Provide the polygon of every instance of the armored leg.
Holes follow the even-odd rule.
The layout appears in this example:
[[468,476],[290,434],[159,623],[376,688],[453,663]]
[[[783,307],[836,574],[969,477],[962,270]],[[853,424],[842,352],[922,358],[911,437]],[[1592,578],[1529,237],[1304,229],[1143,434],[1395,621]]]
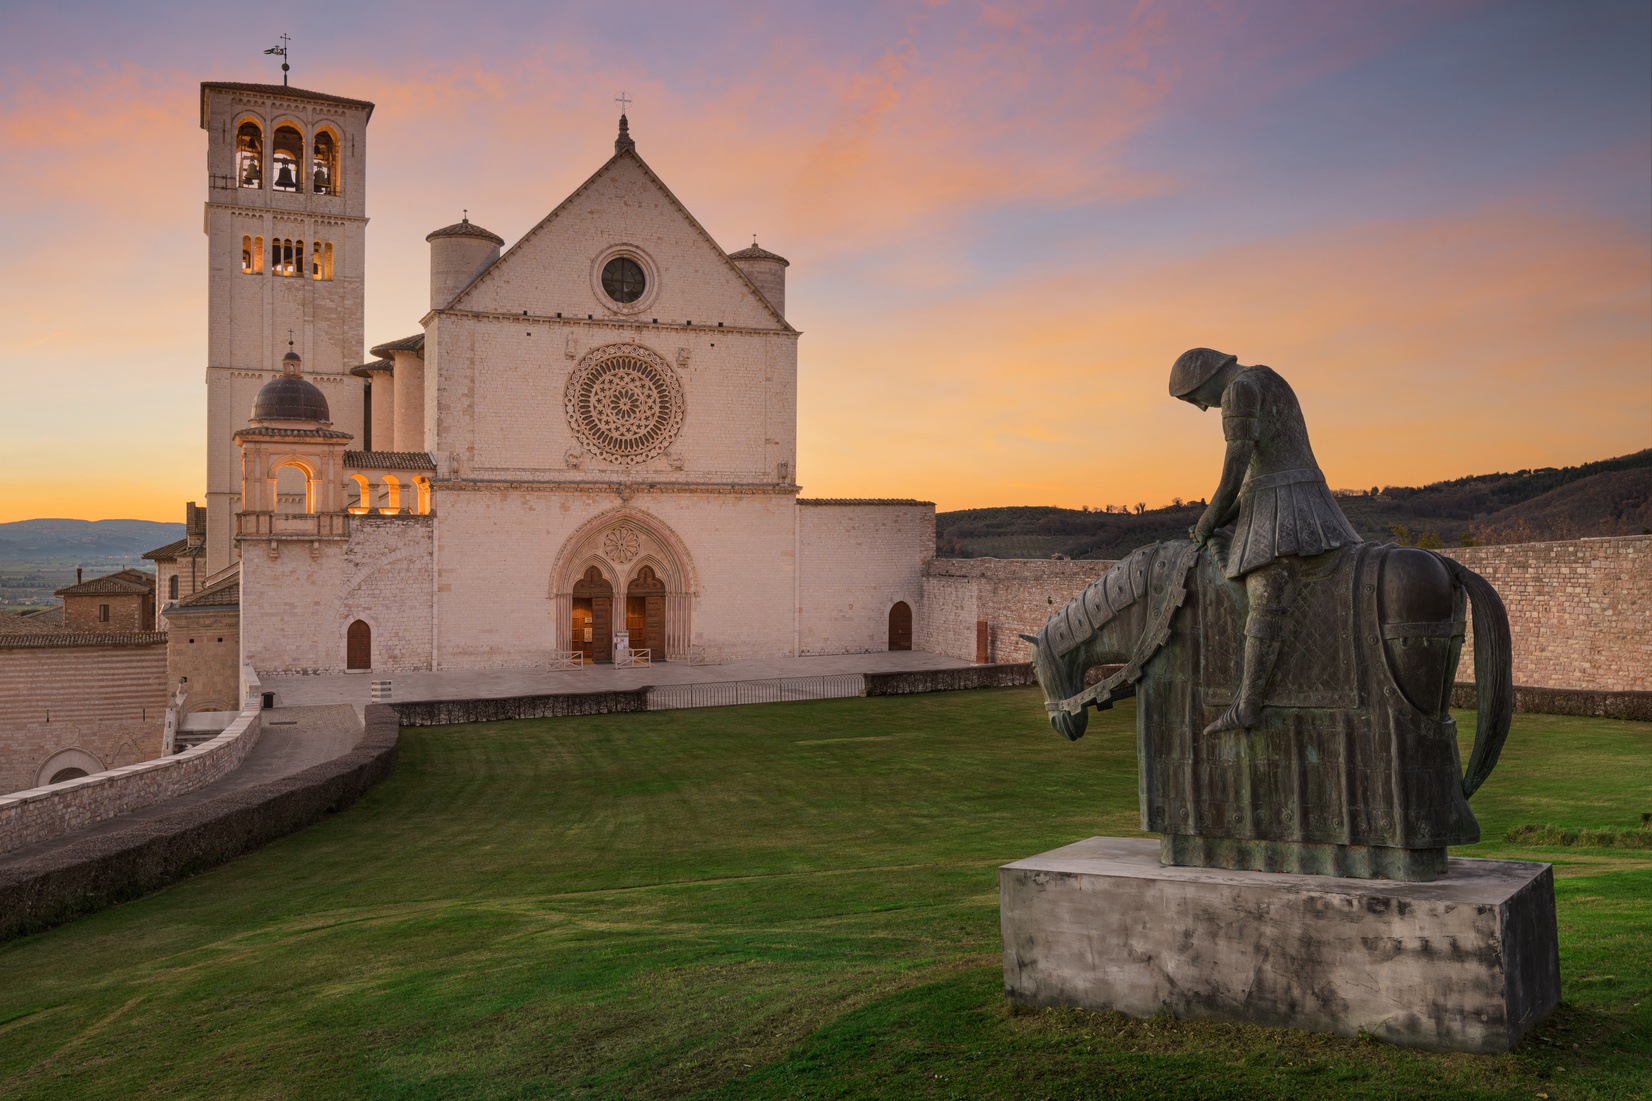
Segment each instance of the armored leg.
[[1206,728],[1206,734],[1246,728],[1259,722],[1266,697],[1267,683],[1286,640],[1286,624],[1296,593],[1300,563],[1294,556],[1283,556],[1253,571],[1245,578],[1250,607],[1245,629],[1246,638],[1240,689],[1237,698],[1221,717]]

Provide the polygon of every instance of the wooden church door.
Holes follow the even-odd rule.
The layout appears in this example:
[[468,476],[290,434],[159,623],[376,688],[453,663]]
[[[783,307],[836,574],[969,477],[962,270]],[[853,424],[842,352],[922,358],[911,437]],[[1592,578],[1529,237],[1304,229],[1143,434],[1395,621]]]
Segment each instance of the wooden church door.
[[371,670],[371,631],[369,625],[359,619],[350,624],[347,631],[347,669],[356,670]]
[[589,662],[607,662],[612,660],[611,645],[611,618],[613,594],[612,584],[604,577],[597,566],[591,566],[573,587],[573,649],[580,651]]
[[912,647],[912,614],[910,606],[904,600],[894,604],[889,613],[888,620],[888,650],[893,651],[910,651]]
[[666,661],[666,644],[664,616],[665,602],[665,586],[651,566],[644,565],[627,587],[627,616],[632,649],[649,649],[653,661]]

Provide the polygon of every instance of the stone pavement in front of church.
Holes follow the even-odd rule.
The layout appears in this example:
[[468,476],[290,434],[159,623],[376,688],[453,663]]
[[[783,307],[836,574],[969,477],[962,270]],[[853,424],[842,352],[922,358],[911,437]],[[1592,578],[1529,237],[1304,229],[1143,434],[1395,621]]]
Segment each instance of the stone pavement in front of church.
[[767,680],[780,678],[899,672],[969,667],[971,662],[918,650],[875,653],[738,660],[715,665],[664,663],[634,668],[617,668],[610,664],[592,664],[579,671],[551,671],[542,667],[313,675],[266,676],[262,680],[262,691],[275,691],[277,706],[288,707],[352,704],[360,714],[371,700],[371,683],[380,680],[392,681],[391,702],[446,699],[476,699],[632,689],[675,684]]

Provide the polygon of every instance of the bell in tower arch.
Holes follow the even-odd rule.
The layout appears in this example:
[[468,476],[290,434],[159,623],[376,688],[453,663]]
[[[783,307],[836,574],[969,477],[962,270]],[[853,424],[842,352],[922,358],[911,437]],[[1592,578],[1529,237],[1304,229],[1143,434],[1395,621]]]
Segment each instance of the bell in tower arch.
[[275,187],[279,189],[290,190],[297,190],[297,184],[291,163],[284,160],[280,162],[280,167]]

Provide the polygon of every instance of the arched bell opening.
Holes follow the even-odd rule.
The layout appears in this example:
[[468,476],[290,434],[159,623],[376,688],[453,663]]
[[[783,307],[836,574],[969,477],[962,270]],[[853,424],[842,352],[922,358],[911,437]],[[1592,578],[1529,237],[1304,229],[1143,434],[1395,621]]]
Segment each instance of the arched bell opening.
[[311,162],[311,185],[315,194],[339,195],[338,178],[339,174],[338,155],[340,144],[337,133],[329,126],[319,127],[314,135]]
[[277,191],[296,192],[301,190],[304,156],[304,141],[302,133],[293,125],[284,124],[275,128],[272,145],[271,170],[273,174],[271,189]]
[[239,188],[261,189],[263,185],[263,130],[258,122],[248,119],[241,122],[237,129],[236,148],[236,175]]

